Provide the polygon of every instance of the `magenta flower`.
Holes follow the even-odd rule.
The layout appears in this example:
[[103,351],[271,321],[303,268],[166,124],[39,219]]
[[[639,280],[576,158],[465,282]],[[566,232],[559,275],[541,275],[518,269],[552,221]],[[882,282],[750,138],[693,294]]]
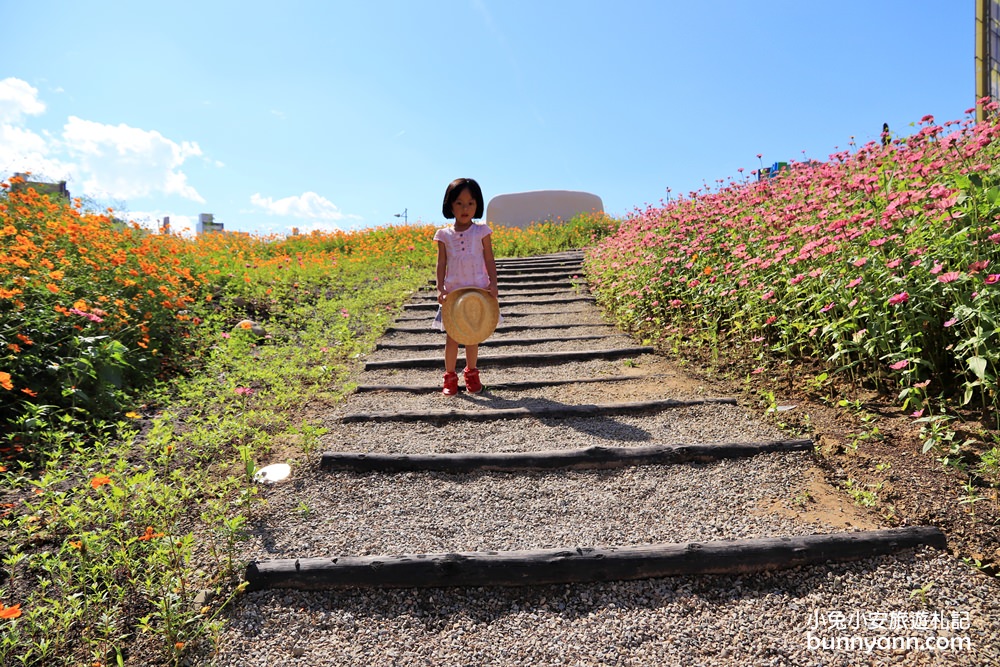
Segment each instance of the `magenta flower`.
[[908,292],[902,292],[893,296],[888,299],[888,305],[898,305],[906,302],[909,298]]
[[886,263],[887,268],[892,269],[896,268],[897,267],[902,263],[901,259],[897,258]]
[[987,260],[982,260],[971,263],[968,268],[968,273],[975,274],[986,269],[989,263]]
[[69,312],[86,318],[93,322],[98,323],[103,322],[103,319],[92,313],[87,312],[80,310],[76,308],[70,308]]
[[963,275],[959,272],[948,272],[938,276],[937,280],[942,283],[949,283],[959,279]]
[[889,366],[893,370],[901,370],[907,367],[909,363],[909,360],[901,360]]
[[924,412],[923,408],[912,413],[911,414],[910,416],[916,418],[921,418]]
[[822,308],[820,310],[821,314],[827,312],[833,308],[835,304],[832,302],[830,302]]
[[852,288],[856,287],[862,283],[863,279],[862,277],[858,277],[850,282],[848,285],[848,288]]
[[866,263],[867,265],[868,260],[865,256],[854,261],[853,264],[856,267],[861,267],[865,266]]
[[250,396],[254,394],[255,390],[250,387],[236,387],[234,392],[238,395],[245,396]]
[[955,317],[944,322],[943,325],[946,328],[953,326],[957,321]]
[[1000,274],[990,274],[984,279],[984,283],[990,285],[1000,282]]
[[935,275],[940,273],[943,269],[943,265],[935,263],[933,266],[930,270],[930,273]]

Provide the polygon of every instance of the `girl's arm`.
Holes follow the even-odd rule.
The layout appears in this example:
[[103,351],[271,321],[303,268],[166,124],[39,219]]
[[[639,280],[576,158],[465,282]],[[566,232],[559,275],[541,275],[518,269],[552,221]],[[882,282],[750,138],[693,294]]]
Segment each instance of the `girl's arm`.
[[498,299],[498,282],[496,265],[492,247],[491,235],[488,235],[483,238],[483,254],[486,267],[490,282],[489,290],[493,297]]
[[445,279],[447,264],[447,254],[444,242],[438,240],[437,245],[437,250],[436,283],[438,294],[437,300],[439,304],[443,304],[446,296],[444,283]]

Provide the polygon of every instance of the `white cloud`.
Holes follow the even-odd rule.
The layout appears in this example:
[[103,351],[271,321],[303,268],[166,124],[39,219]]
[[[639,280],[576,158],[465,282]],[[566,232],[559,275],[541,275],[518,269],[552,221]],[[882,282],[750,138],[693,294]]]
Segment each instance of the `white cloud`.
[[298,196],[291,196],[275,200],[269,197],[264,197],[257,193],[251,196],[250,200],[253,205],[264,210],[268,214],[298,219],[316,221],[312,228],[325,230],[332,229],[340,229],[335,225],[321,225],[320,222],[328,223],[346,220],[361,220],[361,216],[345,214],[332,202],[312,191],[308,191]]
[[38,90],[22,80],[10,77],[0,81],[0,123],[5,124],[19,123],[25,115],[41,115],[45,110],[45,104],[37,98]]
[[0,172],[30,172],[36,177],[46,178],[54,180],[65,177],[69,168],[51,156],[51,145],[47,138],[24,127],[23,122],[26,116],[38,115],[44,112],[45,106],[37,97],[38,90],[21,80],[10,77],[0,81]]
[[122,124],[114,126],[70,116],[64,128],[62,139],[67,151],[73,158],[84,188],[87,192],[122,198],[142,197],[157,192],[178,196],[201,203],[205,201],[187,181],[187,176],[179,169],[188,158],[203,155],[197,143],[187,141],[176,143],[154,130],[145,130]]

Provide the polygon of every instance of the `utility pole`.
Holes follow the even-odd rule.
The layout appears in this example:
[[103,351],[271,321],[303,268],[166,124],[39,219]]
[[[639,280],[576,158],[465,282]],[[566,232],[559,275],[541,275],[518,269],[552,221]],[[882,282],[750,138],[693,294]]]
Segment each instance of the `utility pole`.
[[401,214],[394,214],[394,217],[399,218],[401,217],[404,220],[404,224],[408,224],[407,217],[407,210],[405,207],[404,210]]
[[1000,0],[976,0],[975,68],[977,109],[976,116],[978,121],[985,120],[985,111],[977,101],[985,97],[996,99],[1000,96]]

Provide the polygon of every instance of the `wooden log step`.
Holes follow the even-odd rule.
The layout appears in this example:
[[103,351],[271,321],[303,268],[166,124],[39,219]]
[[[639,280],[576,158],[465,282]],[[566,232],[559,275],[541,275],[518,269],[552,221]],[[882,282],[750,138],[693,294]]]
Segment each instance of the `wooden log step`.
[[[603,323],[578,323],[556,324],[538,324],[534,325],[522,324],[521,325],[504,323],[498,326],[494,332],[498,334],[519,331],[548,330],[559,330],[571,328],[590,327],[603,327],[613,329],[610,325]],[[431,333],[439,335],[443,333],[426,326],[390,326],[385,331],[386,334],[393,333]],[[426,321],[428,317],[423,317],[419,319]]]
[[[502,311],[505,321],[512,318],[527,317],[534,317],[546,315],[566,315],[566,310],[548,310],[546,311],[539,311],[528,313],[512,311],[513,312]],[[419,310],[414,314],[409,314],[405,312],[396,318],[395,322],[411,322],[418,321],[431,322],[433,317],[427,313],[421,314]]]
[[[505,366],[525,364],[547,364],[598,359],[619,359],[654,353],[653,346],[637,346],[616,349],[584,350],[561,352],[527,353],[479,356],[479,366]],[[365,362],[364,370],[370,370],[392,368],[438,368],[443,364],[442,357],[438,356],[403,359],[396,359]],[[465,364],[464,354],[459,354],[459,363]]]
[[536,282],[548,280],[563,279],[570,278],[575,275],[579,276],[581,282],[585,281],[583,276],[573,271],[559,271],[523,273],[521,272],[503,272],[497,271],[498,283],[502,281],[511,282]]
[[[548,289],[514,290],[500,290],[500,299],[503,300],[508,296],[517,298],[547,296],[570,295],[590,295],[570,288],[564,289]],[[437,292],[417,292],[411,296],[412,302],[417,302],[434,301],[436,304],[437,296]]]
[[326,469],[384,473],[417,472],[431,471],[436,472],[459,473],[478,471],[535,471],[559,469],[613,469],[632,466],[663,465],[697,462],[708,462],[732,458],[746,458],[764,453],[804,451],[811,451],[814,445],[813,441],[808,439],[741,443],[664,445],[625,447],[611,447],[597,446],[579,449],[552,450],[529,452],[489,452],[417,454],[338,452],[325,452],[321,458],[321,467]]
[[485,408],[469,410],[456,409],[438,410],[392,411],[361,413],[350,413],[341,417],[341,423],[356,423],[373,421],[382,422],[397,421],[412,422],[456,420],[469,421],[483,421],[532,417],[539,418],[580,418],[632,414],[708,404],[736,404],[736,398],[709,398],[684,401],[673,399],[665,399],[635,402],[572,405],[568,404],[537,405],[508,408]]
[[[487,347],[527,346],[568,341],[589,341],[619,337],[623,334],[610,334],[608,335],[594,335],[566,336],[555,338],[521,338],[501,339],[491,338],[479,344],[480,349]],[[443,341],[439,340],[435,342],[419,343],[377,343],[375,350],[396,350],[427,351],[441,348]],[[435,330],[430,330],[439,333]]]
[[939,529],[928,525],[877,530],[813,535],[608,547],[517,550],[348,557],[253,560],[246,567],[245,579],[252,590],[273,589],[325,590],[349,588],[404,588],[538,585],[622,581],[686,575],[736,575],[847,561],[892,554],[923,546],[945,549],[947,539]]
[[582,262],[585,254],[581,251],[576,252],[531,256],[507,257],[497,258],[496,262],[499,264],[537,264],[567,262]]
[[[541,380],[533,381],[489,382],[489,390],[518,390],[570,384],[579,384],[613,382],[620,382],[632,380],[646,380],[667,377],[663,374],[642,374],[640,375],[627,375],[607,377],[595,377]],[[440,393],[442,387],[440,383],[420,385],[357,385],[354,390],[355,393],[365,393],[382,391],[412,393]]]
[[[520,298],[510,299],[504,298],[500,300],[499,304],[502,312],[503,308],[511,306],[530,305],[544,305],[562,303],[587,302],[595,302],[595,297],[591,295],[575,295],[564,297],[551,297],[536,299],[528,299]],[[436,310],[439,304],[436,302],[425,302],[407,303],[402,306],[403,310]]]
[[514,257],[505,257],[496,259],[497,264],[512,264],[516,265],[521,264],[539,264],[569,262],[582,262],[584,258],[583,252],[576,252],[567,254],[553,255],[530,256]]

